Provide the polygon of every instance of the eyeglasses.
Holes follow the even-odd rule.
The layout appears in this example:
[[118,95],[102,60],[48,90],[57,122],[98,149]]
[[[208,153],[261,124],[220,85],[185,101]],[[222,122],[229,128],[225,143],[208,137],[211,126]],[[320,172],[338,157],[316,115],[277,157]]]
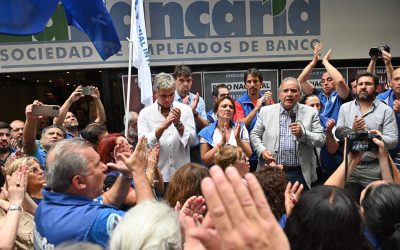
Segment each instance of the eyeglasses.
[[237,163],[245,163],[245,162],[249,161],[249,158],[245,156],[247,155],[243,154],[241,158],[239,159]]

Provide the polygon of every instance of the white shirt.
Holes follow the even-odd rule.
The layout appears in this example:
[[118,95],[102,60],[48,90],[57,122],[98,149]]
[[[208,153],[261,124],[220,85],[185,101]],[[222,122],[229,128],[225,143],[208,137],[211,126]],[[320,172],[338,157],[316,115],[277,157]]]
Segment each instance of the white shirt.
[[159,104],[156,102],[151,105],[141,110],[138,119],[138,135],[141,136],[143,135],[147,138],[149,146],[153,148],[157,142],[160,146],[159,160],[158,164],[165,182],[169,182],[170,179],[175,170],[185,164],[190,162],[190,147],[195,140],[196,136],[195,124],[193,114],[191,108],[187,105],[177,102],[173,102],[173,107],[179,108],[181,112],[181,116],[180,120],[184,126],[184,131],[182,137],[180,136],[176,127],[172,124],[164,131],[159,140],[157,140],[155,133],[156,129],[164,123],[165,118],[159,110]]
[[[242,141],[249,143],[250,143],[249,138],[249,134],[247,128],[244,126],[242,126],[240,133],[240,134]],[[216,128],[213,134],[213,144],[216,145],[222,141],[222,135],[219,129]],[[238,146],[236,140],[234,133],[235,133],[234,128],[231,128],[231,132],[229,138],[229,139],[226,144],[236,146]],[[200,137],[200,142],[201,144],[205,143],[209,143],[202,137]]]

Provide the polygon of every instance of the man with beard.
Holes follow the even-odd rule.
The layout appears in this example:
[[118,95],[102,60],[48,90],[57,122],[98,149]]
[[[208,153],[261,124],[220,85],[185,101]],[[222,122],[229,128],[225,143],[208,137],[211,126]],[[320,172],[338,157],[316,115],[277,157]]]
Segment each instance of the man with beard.
[[[57,125],[62,126],[66,129],[66,139],[68,139],[76,137],[80,137],[79,127],[79,123],[77,119],[73,113],[69,111],[72,104],[76,102],[80,99],[85,96],[83,92],[82,86],[78,86],[75,90],[65,102],[61,107],[59,116],[54,118],[53,124]],[[93,98],[95,104],[96,110],[96,117],[95,122],[101,125],[105,123],[106,119],[105,110],[100,98],[100,93],[97,87],[90,86],[91,94],[90,96]]]
[[[258,69],[254,68],[250,68],[245,72],[244,77],[244,81],[247,92],[235,101],[235,106],[236,112],[234,116],[234,120],[240,121],[244,123],[249,133],[251,132],[256,123],[258,113],[261,107],[274,103],[272,99],[272,94],[269,90],[262,95],[260,91],[263,83],[263,77],[261,73]],[[253,172],[256,170],[258,162],[258,158],[253,149],[253,154],[251,155],[249,160],[250,164],[250,171]]]
[[24,122],[20,120],[15,120],[10,123],[11,131],[11,138],[10,143],[14,150],[22,150],[23,134]]
[[[380,135],[387,148],[392,149],[396,147],[398,142],[398,131],[395,114],[391,108],[376,98],[375,94],[379,81],[378,76],[372,73],[366,72],[357,76],[356,81],[357,86],[356,93],[356,99],[350,102],[343,104],[339,112],[337,126],[343,126],[351,128],[354,132],[372,132]],[[347,181],[345,187],[354,200],[358,200],[361,191],[371,182],[381,179],[381,171],[377,157],[374,152],[367,151],[362,156],[361,160]]]
[[[5,122],[0,121],[0,166],[2,169],[4,165],[9,156],[12,154],[12,150],[9,144],[10,142],[11,132],[11,128],[9,124]],[[0,171],[0,186],[3,186],[5,180],[5,176],[3,175],[3,171]]]
[[328,121],[330,118],[337,122],[340,106],[351,99],[349,88],[342,75],[330,62],[331,50],[329,50],[322,60],[322,63],[327,71],[322,75],[321,79],[322,91],[315,88],[312,83],[308,81],[312,71],[316,65],[319,59],[319,54],[322,49],[322,44],[318,43],[314,48],[314,56],[312,60],[304,69],[298,78],[304,95],[314,94],[317,95],[320,100],[321,106],[320,116],[321,124],[325,129]]
[[[128,134],[127,139],[130,144],[134,147],[135,147],[138,141],[138,129],[137,125],[138,117],[138,113],[133,111],[128,113]],[[123,134],[126,132],[124,131],[121,133]]]
[[29,104],[26,108],[26,120],[23,132],[23,149],[24,153],[28,156],[33,156],[38,159],[41,168],[45,171],[45,163],[48,151],[53,144],[65,138],[65,129],[57,125],[53,125],[43,128],[40,140],[36,140],[36,124],[39,117],[32,114],[32,106],[39,106],[43,104],[36,100],[32,103],[34,104]]

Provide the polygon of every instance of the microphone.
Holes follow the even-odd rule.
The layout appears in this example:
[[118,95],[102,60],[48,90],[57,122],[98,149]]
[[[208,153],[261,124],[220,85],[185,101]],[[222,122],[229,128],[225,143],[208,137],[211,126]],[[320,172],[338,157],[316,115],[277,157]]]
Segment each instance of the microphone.
[[288,115],[290,115],[291,123],[295,123],[296,121],[296,113],[293,112]]

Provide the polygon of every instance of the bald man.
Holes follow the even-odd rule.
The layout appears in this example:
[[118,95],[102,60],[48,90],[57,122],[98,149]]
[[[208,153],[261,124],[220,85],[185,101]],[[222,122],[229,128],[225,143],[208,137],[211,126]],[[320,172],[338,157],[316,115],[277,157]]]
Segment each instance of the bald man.
[[[393,109],[395,113],[398,128],[400,131],[400,67],[393,72],[392,76],[391,85],[393,87],[384,92],[378,95],[377,98],[385,103]],[[396,148],[389,151],[393,159],[395,159],[395,163],[398,169],[400,169],[400,153],[398,157],[397,155],[397,151],[398,153],[400,149],[400,143],[398,143]],[[400,138],[399,136],[399,140],[400,142]]]

